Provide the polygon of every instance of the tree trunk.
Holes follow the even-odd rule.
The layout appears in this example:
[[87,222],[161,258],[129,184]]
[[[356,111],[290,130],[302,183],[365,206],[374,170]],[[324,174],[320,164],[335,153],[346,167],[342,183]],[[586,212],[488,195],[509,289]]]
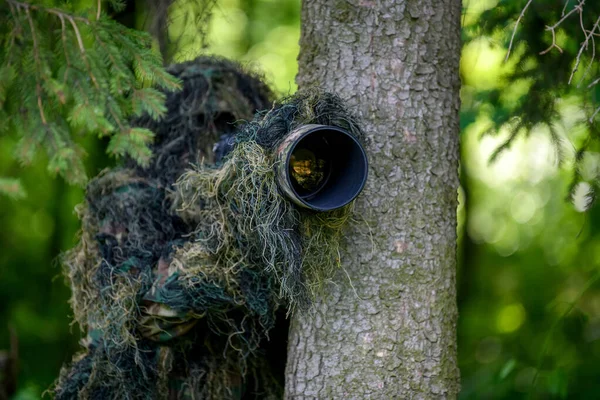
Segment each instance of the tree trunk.
[[348,231],[348,246],[342,260],[343,267],[327,298],[320,303],[314,316],[299,316],[292,321],[286,372],[286,398],[340,398],[413,399],[456,398],[459,388],[456,354],[456,220],[458,173],[460,19],[461,0],[305,0],[302,7],[302,27],[298,82],[300,88],[317,85],[344,98],[362,118],[369,142],[370,174],[366,189],[357,201],[358,222]]

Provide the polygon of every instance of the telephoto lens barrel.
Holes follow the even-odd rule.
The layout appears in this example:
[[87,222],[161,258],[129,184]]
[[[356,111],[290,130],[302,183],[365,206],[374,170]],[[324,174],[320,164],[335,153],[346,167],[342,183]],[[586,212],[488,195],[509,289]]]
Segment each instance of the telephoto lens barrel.
[[348,132],[335,126],[308,124],[300,127],[291,132],[280,145],[277,150],[277,158],[276,171],[278,184],[286,196],[299,206],[317,211],[328,211],[345,206],[358,196],[364,187],[368,172],[368,162],[364,148],[357,139]]

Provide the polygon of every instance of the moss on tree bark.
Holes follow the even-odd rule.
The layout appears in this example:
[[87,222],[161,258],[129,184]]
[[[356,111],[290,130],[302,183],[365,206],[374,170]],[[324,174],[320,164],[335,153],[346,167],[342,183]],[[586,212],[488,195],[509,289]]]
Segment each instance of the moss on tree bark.
[[291,326],[286,374],[286,399],[330,398],[395,398],[414,399],[455,398],[459,389],[459,375],[456,358],[456,216],[458,177],[460,17],[462,3],[458,0],[306,0],[302,7],[302,27],[298,82],[300,88],[318,85],[343,97],[362,118],[369,140],[370,176],[365,190],[357,202],[357,214],[367,222],[354,224],[348,233],[347,249],[342,258],[343,267],[327,298],[319,303],[314,317],[294,318]]

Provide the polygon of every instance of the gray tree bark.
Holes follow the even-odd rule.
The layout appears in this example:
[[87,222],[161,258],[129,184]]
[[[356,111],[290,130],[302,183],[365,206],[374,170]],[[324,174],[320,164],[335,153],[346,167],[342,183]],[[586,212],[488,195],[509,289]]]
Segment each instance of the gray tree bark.
[[459,388],[459,375],[456,358],[456,219],[458,176],[460,18],[461,0],[304,0],[302,8],[302,27],[298,82],[300,88],[317,85],[344,98],[362,118],[369,140],[370,176],[365,190],[357,202],[357,213],[368,224],[357,222],[349,231],[347,248],[342,261],[345,272],[341,272],[328,297],[321,301],[314,317],[295,317],[291,326],[286,373],[286,399],[368,398],[381,399],[395,398],[410,399],[456,398]]

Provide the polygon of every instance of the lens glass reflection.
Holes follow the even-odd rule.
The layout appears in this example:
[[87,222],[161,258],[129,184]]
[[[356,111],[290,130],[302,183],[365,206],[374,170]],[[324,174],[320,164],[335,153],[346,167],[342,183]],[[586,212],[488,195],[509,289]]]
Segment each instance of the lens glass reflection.
[[316,143],[305,143],[311,146],[298,146],[293,152],[290,158],[289,167],[289,171],[293,186],[297,193],[302,197],[310,196],[315,194],[326,184],[329,174],[330,166],[328,160],[322,155],[326,147],[326,142]]

